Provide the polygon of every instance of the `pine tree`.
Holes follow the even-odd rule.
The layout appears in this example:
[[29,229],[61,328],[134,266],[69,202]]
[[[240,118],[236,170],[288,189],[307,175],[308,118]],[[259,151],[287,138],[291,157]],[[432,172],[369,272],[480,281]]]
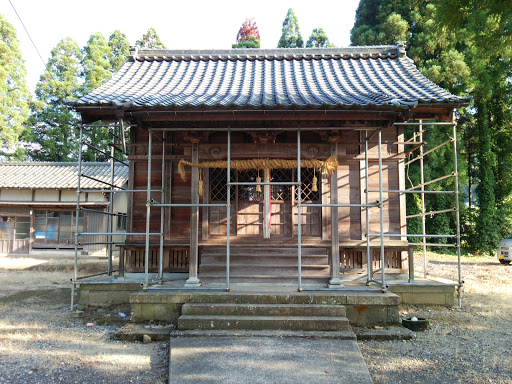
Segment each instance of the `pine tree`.
[[37,99],[31,105],[32,113],[30,121],[32,129],[31,136],[32,141],[38,144],[38,148],[29,154],[32,159],[42,161],[76,161],[78,145],[76,128],[80,120],[78,114],[66,107],[65,100],[78,98],[81,94],[80,77],[82,70],[82,53],[75,41],[69,38],[63,38],[51,52],[51,56],[41,77],[36,87],[36,92]]
[[306,44],[306,47],[332,47],[335,45],[330,42],[330,41],[326,33],[323,29],[324,28],[314,28],[313,31]]
[[25,128],[25,124],[29,115],[28,100],[29,102],[29,92],[27,88],[25,79],[26,75],[26,71],[25,66],[19,46],[19,42],[14,28],[0,13],[0,33],[1,37],[0,42],[0,147],[6,156],[12,155],[13,151],[16,151],[18,140]]
[[165,49],[166,47],[161,41],[155,29],[151,27],[148,30],[142,37],[141,39],[136,41],[135,45],[142,48],[151,49]]
[[283,24],[282,30],[282,34],[278,43],[278,48],[301,48],[304,46],[304,42],[300,32],[299,24],[298,19],[291,7],[288,11]]

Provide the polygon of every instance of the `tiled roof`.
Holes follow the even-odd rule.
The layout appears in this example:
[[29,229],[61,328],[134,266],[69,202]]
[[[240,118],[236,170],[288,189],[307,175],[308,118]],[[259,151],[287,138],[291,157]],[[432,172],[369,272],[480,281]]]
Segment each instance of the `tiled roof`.
[[436,85],[420,73],[411,59],[406,56],[403,45],[333,48],[217,50],[209,51],[132,50],[130,59],[112,79],[89,94],[72,103],[75,107],[88,106],[110,106],[116,108],[140,109],[221,108],[226,109],[267,108],[411,108],[419,104],[465,104],[470,98],[459,98]]
[[[78,184],[78,163],[60,162],[6,162],[0,164],[0,188],[39,189],[76,189]],[[82,163],[82,174],[110,183],[110,163]],[[114,185],[118,186],[122,186],[128,181],[128,167],[121,164],[115,164],[115,174]],[[81,189],[110,189],[109,185],[82,176],[81,181]]]

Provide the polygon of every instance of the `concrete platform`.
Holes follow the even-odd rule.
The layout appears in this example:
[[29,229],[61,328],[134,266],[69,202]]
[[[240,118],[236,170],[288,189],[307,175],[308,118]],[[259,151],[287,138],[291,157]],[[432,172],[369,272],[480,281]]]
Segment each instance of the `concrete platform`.
[[372,384],[373,382],[356,341],[352,340],[334,340],[297,338],[237,337],[171,337],[170,346],[169,383],[176,384],[250,383],[259,384],[277,383],[284,384],[308,383],[323,384]]
[[175,324],[182,313],[182,307],[184,303],[239,303],[262,304],[322,304],[343,305],[346,310],[346,315],[351,325],[360,326],[368,326],[380,324],[389,324],[398,323],[399,319],[398,308],[399,296],[389,292],[383,293],[379,290],[370,288],[362,289],[331,291],[332,290],[299,292],[291,287],[274,287],[266,289],[262,287],[237,287],[233,286],[230,292],[220,291],[210,291],[170,290],[160,289],[134,293],[130,294],[130,301],[132,308],[132,320],[136,322],[153,320],[166,321]]

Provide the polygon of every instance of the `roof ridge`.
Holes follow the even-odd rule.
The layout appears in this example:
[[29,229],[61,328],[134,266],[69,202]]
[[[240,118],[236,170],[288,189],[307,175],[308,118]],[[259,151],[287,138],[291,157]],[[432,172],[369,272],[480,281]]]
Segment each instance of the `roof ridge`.
[[341,47],[313,48],[286,48],[264,49],[216,49],[194,50],[186,49],[182,50],[178,49],[173,50],[169,49],[151,49],[134,46],[130,49],[130,61],[161,60],[171,61],[178,60],[235,60],[292,59],[329,58],[333,57],[338,58],[379,58],[388,57],[397,58],[405,55],[405,42],[397,42],[396,44],[390,45],[357,46]]

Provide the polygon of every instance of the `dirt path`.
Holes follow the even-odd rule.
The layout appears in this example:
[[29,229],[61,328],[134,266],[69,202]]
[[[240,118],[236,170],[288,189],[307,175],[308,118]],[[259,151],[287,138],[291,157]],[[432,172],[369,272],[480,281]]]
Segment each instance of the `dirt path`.
[[[81,315],[69,311],[70,291],[69,279],[72,275],[72,254],[55,256],[44,254],[39,256],[0,258],[0,383],[165,383],[167,379],[167,343],[155,343],[145,344],[114,341],[111,336],[126,320],[117,315],[121,310],[129,314],[129,307],[90,311]],[[493,258],[476,257],[463,259],[464,296],[462,309],[456,308],[401,306],[401,314],[405,317],[413,315],[431,319],[431,329],[418,335],[411,341],[359,342],[360,346],[375,383],[423,383],[512,383],[512,266],[503,266]],[[446,277],[455,277],[456,257],[429,255],[430,270]],[[91,273],[105,269],[106,259],[91,257],[81,257],[83,273]],[[92,328],[86,325],[90,322],[96,323]]]
[[[416,316],[429,318],[431,322],[431,329],[422,333],[417,333],[417,337],[412,341],[360,342],[360,346],[375,383],[402,383],[407,384],[424,383],[512,383],[512,266],[500,265],[496,258],[484,257],[463,258],[462,268],[464,284],[463,309],[456,308],[401,306],[402,317]],[[454,276],[456,262],[456,258],[452,256],[429,255],[431,271],[446,277]]]
[[[52,257],[46,255],[26,257],[0,257],[0,383],[110,383],[166,383],[168,366],[167,343],[155,342],[149,344],[121,342],[113,340],[111,336],[126,320],[117,314],[121,311],[129,312],[129,308],[112,308],[108,310],[89,311],[83,314],[70,312],[70,278],[72,274],[72,255]],[[105,270],[105,260],[92,257],[82,258],[85,271]],[[86,325],[91,322],[96,323],[92,328]]]

